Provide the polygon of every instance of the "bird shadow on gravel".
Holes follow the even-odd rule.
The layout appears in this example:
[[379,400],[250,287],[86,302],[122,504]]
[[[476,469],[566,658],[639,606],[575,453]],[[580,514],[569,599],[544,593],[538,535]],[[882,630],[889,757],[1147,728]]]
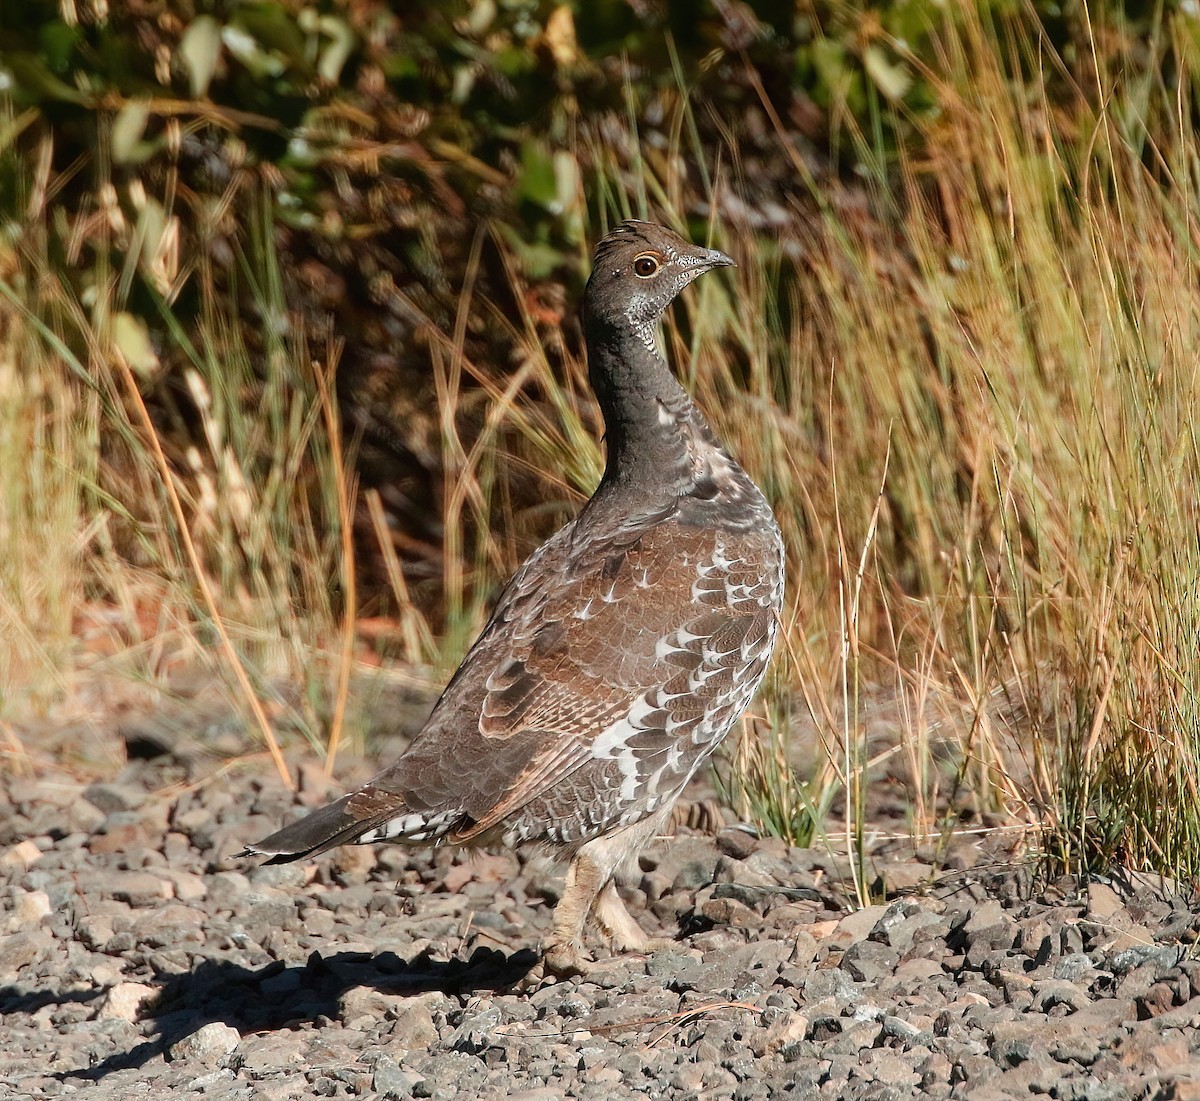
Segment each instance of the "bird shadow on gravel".
[[[344,952],[324,957],[314,952],[304,965],[289,966],[277,960],[255,971],[224,960],[205,961],[191,972],[161,977],[165,984],[159,994],[144,1008],[141,1019],[155,1021],[158,1034],[128,1051],[116,1054],[91,1067],[57,1073],[56,1078],[98,1081],[115,1072],[140,1067],[208,1023],[222,1022],[244,1034],[289,1029],[309,1021],[340,1019],[340,1000],[348,991],[361,987],[392,995],[415,994],[435,990],[450,994],[504,989],[517,983],[533,969],[538,957],[531,949],[509,954],[481,947],[467,960],[437,961],[424,952],[407,961],[390,952],[376,954]],[[83,1000],[99,996],[102,992],[78,994],[30,994],[7,1010],[36,1008],[41,1002]]]

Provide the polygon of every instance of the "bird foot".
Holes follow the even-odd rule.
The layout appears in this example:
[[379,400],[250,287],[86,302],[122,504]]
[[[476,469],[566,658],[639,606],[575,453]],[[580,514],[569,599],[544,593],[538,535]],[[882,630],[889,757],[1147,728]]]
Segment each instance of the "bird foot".
[[530,992],[550,983],[573,978],[586,978],[602,971],[610,971],[628,963],[639,962],[660,951],[679,951],[681,946],[678,941],[668,937],[650,937],[643,935],[635,944],[613,941],[612,947],[615,955],[598,960],[591,959],[580,946],[565,944],[549,944],[537,963],[511,988],[515,992]]
[[570,978],[585,976],[600,965],[588,957],[578,945],[552,943],[547,945],[536,963],[511,989],[514,993],[531,992],[549,983]]
[[545,973],[559,979],[583,976],[596,969],[598,964],[586,954],[580,946],[572,944],[550,944],[545,948],[542,959],[542,963]]

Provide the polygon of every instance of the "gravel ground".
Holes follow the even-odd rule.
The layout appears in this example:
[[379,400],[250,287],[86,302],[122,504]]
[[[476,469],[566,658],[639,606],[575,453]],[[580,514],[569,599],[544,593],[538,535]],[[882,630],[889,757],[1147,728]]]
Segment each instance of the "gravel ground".
[[[765,1098],[784,1095],[851,1099],[1052,1097],[1062,1099],[1200,1098],[1200,963],[1191,948],[1200,926],[1194,907],[1157,884],[1032,883],[1017,871],[981,866],[978,845],[962,843],[941,872],[901,853],[881,867],[900,898],[854,911],[840,886],[839,860],[824,851],[795,849],[728,827],[713,836],[682,832],[652,845],[624,896],[648,933],[675,938],[677,947],[646,957],[612,959],[589,978],[517,991],[559,889],[561,869],[537,854],[476,854],[384,847],[341,850],[310,865],[263,867],[234,856],[243,845],[329,793],[314,767],[301,767],[301,793],[289,794],[260,766],[224,770],[153,748],[106,783],[85,784],[60,771],[6,780],[0,798],[0,1097],[43,1098],[84,1091],[89,1098],[191,1097],[264,1099],[323,1097],[473,1099]],[[341,778],[347,784],[370,773],[362,764]]]

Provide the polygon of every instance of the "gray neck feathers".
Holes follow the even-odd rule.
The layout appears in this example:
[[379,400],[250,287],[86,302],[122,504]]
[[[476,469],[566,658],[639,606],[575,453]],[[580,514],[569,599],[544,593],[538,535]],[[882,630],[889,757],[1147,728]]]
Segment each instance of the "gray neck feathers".
[[675,493],[685,491],[694,477],[689,443],[693,434],[692,425],[706,435],[710,434],[700,415],[656,349],[651,325],[636,325],[624,319],[615,324],[590,318],[586,320],[590,379],[604,417],[607,460],[604,483]]

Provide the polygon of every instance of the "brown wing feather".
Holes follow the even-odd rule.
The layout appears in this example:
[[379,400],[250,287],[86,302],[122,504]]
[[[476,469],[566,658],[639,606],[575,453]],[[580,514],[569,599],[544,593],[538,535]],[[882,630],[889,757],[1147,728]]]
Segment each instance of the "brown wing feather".
[[[648,716],[643,754],[659,756],[725,686],[711,677],[689,690],[688,679],[703,661],[703,644],[738,656],[747,637],[765,635],[763,602],[753,587],[763,579],[733,566],[758,555],[757,535],[723,535],[725,568],[714,567],[714,532],[666,522],[637,533],[619,529],[611,538],[579,544],[570,525],[543,547],[512,580],[489,623],[408,753],[370,785],[400,794],[409,808],[458,806],[464,818],[454,838],[475,838],[556,786],[590,761],[595,737],[625,717],[645,694],[659,690],[666,699],[659,722]],[[663,655],[663,641],[673,634],[692,641]]]

